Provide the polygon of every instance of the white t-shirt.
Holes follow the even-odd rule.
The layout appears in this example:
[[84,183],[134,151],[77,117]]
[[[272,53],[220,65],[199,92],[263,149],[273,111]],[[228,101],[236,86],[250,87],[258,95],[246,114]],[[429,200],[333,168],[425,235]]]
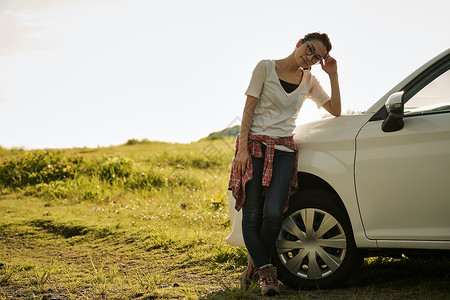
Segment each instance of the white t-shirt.
[[293,136],[296,125],[295,121],[304,102],[308,98],[315,102],[318,108],[322,107],[330,98],[321,86],[318,80],[308,70],[303,70],[303,74],[302,79],[297,89],[288,94],[282,87],[275,69],[275,60],[263,60],[258,63],[253,72],[249,86],[245,94],[259,99],[254,112],[252,124],[250,130],[250,134],[257,135],[266,135],[275,138]]

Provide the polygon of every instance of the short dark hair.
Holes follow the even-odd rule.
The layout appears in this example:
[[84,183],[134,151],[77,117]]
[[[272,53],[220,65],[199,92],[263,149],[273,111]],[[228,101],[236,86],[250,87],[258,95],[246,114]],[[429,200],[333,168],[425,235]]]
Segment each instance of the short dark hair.
[[327,53],[331,51],[332,47],[331,41],[326,33],[314,32],[313,33],[309,33],[304,36],[302,40],[302,43],[307,41],[318,40],[323,43],[327,51]]

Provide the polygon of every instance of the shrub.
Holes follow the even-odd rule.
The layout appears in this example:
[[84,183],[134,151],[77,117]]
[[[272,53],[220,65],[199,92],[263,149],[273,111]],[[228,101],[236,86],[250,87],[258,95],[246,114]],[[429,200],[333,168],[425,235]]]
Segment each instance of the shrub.
[[145,172],[136,172],[132,177],[127,180],[126,185],[128,188],[135,189],[148,189],[150,190],[154,188],[159,189],[166,186],[166,182],[164,174],[160,170],[160,172],[155,171],[152,169],[150,169]]
[[171,173],[167,178],[169,188],[170,187],[181,186],[185,186],[189,188],[198,188],[202,185],[201,184],[200,180],[195,176],[187,172],[180,170],[176,170],[178,171]]
[[25,187],[29,185],[35,185],[74,178],[78,165],[82,163],[84,159],[80,156],[70,156],[66,154],[43,151],[25,151],[10,159],[6,159],[0,163],[0,181],[4,186],[16,188]]
[[150,169],[143,172],[136,172],[126,181],[125,186],[131,189],[145,189],[150,190],[155,189],[159,190],[165,187],[171,187],[184,186],[190,188],[199,188],[201,184],[200,180],[195,176],[183,170],[177,170],[179,169],[172,170],[172,169],[163,171],[163,170],[156,171],[152,169]]
[[68,197],[69,191],[65,182],[63,181],[53,181],[49,183],[43,183],[32,186],[26,187],[24,193],[28,196],[34,195],[35,196],[41,197],[45,199],[64,199]]
[[179,153],[174,151],[175,152],[163,152],[158,158],[158,163],[164,163],[164,164],[178,168],[183,168],[192,167],[200,169],[216,168],[220,168],[227,167],[230,163],[232,158],[221,152],[209,149],[205,149],[197,152],[183,152]]
[[134,171],[134,162],[130,159],[118,156],[105,156],[102,161],[100,161],[99,175],[102,180],[112,181],[118,179],[125,179],[129,177]]
[[47,199],[71,199],[79,201],[87,200],[92,201],[110,199],[118,195],[123,195],[132,190],[148,191],[186,187],[190,189],[198,189],[202,187],[201,177],[194,174],[184,169],[183,165],[195,165],[195,154],[187,152],[170,154],[165,152],[164,157],[169,159],[172,164],[176,164],[175,168],[171,166],[165,168],[136,165],[131,159],[116,154],[97,157],[93,156],[86,158],[67,153],[40,151],[21,151],[0,163],[0,194],[9,189],[20,189],[28,196],[35,196]]

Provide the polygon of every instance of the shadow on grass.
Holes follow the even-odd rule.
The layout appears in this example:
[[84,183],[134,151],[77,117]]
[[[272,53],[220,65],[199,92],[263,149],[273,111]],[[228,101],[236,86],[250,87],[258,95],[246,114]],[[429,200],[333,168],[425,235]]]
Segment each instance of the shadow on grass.
[[28,222],[29,224],[35,227],[44,229],[47,232],[61,236],[65,238],[72,238],[70,237],[85,235],[89,233],[94,233],[96,237],[100,238],[105,237],[113,233],[109,229],[103,228],[95,229],[97,228],[90,228],[86,226],[70,224],[58,223],[51,220],[46,220],[39,219]]
[[[349,278],[345,286],[337,289],[320,290],[298,291],[283,286],[281,296],[274,299],[393,299],[450,299],[450,260],[448,257],[432,258],[409,258],[397,259],[378,257],[366,259],[363,265],[355,271],[353,275]],[[258,288],[248,292],[240,290],[237,282],[235,287],[225,287],[221,290],[207,296],[201,299],[261,299]]]
[[397,259],[378,257],[372,260],[366,259],[363,265],[349,280],[349,285],[354,286],[365,286],[369,283],[383,285],[395,283],[396,286],[409,286],[421,284],[428,282],[438,283],[439,282],[447,283],[447,288],[450,288],[450,259],[447,257],[422,257]]
[[43,220],[37,219],[39,220],[34,220],[30,222],[31,225],[36,227],[41,228],[51,233],[59,235],[65,238],[68,238],[76,236],[83,235],[87,234],[89,230],[88,228],[84,226],[70,225],[71,226],[64,224],[55,224],[53,221],[49,220]]

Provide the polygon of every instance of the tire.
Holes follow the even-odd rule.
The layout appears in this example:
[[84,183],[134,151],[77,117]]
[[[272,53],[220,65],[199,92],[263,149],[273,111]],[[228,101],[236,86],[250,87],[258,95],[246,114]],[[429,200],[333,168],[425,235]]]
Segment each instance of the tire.
[[319,288],[323,289],[341,286],[353,271],[354,267],[361,265],[363,258],[356,247],[349,219],[345,210],[335,194],[319,190],[306,190],[297,192],[290,200],[290,208],[286,213],[276,245],[276,253],[271,254],[272,262],[277,268],[279,281],[294,289],[314,289]]

